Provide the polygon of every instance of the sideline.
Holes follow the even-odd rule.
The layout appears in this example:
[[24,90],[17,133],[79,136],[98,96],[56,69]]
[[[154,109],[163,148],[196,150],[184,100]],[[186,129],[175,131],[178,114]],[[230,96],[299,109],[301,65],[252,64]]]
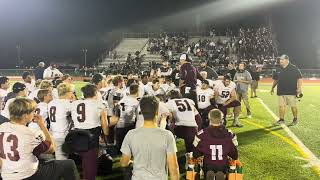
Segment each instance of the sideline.
[[[320,177],[320,161],[316,156],[315,154],[310,151],[294,133],[284,124],[280,125],[287,133],[292,140],[272,130],[254,122],[246,120],[243,119],[242,121],[257,127],[259,128],[263,128],[263,129],[280,138],[284,141],[289,144],[297,150],[303,157],[308,163],[305,167],[312,167],[312,168]],[[262,99],[258,98],[257,98],[259,101],[263,106],[271,115],[275,120],[279,119],[269,107],[264,103]]]

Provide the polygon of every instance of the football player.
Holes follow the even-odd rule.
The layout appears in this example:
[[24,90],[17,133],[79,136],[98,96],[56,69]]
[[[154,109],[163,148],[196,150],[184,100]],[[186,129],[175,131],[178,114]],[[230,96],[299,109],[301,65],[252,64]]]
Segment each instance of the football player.
[[[48,116],[48,103],[50,103],[53,99],[52,91],[47,89],[40,89],[38,92],[37,99],[41,102],[37,104],[36,113],[42,117],[45,122],[44,122],[47,128],[49,129],[50,127],[50,122]],[[39,131],[40,129],[40,128],[36,123],[32,122],[27,126],[30,128],[36,131]]]
[[[157,123],[158,127],[162,129],[166,129],[167,127],[167,119],[162,119],[162,117],[165,117],[170,116],[171,113],[170,112],[166,104],[162,101],[160,100],[163,98],[159,97],[163,95],[157,95],[156,98],[159,102],[159,107]],[[140,105],[138,108],[138,114],[135,128],[138,128],[142,127],[144,122],[144,118],[141,112]]]
[[208,126],[209,124],[207,117],[209,111],[215,108],[216,108],[216,106],[214,100],[214,90],[210,89],[209,86],[209,82],[208,80],[204,80],[203,82],[202,80],[201,88],[198,87],[197,90],[198,110],[201,116],[202,120],[202,128],[204,128]]
[[27,89],[25,84],[18,82],[17,82],[13,85],[12,89],[12,93],[8,93],[6,98],[5,99],[5,106],[3,110],[2,112],[1,110],[1,115],[8,119],[10,119],[9,108],[10,103],[14,101],[16,98],[21,97],[27,97],[28,93],[29,93]]
[[215,98],[218,108],[223,112],[224,116],[224,120],[223,124],[226,125],[227,121],[226,122],[227,109],[233,107],[234,109],[234,118],[232,126],[236,127],[240,127],[244,126],[239,122],[239,116],[241,109],[241,104],[237,99],[236,91],[235,90],[235,86],[230,82],[232,82],[230,76],[226,75],[225,74],[223,82],[222,80],[221,82],[223,83],[218,83],[215,88]]
[[175,127],[174,130],[174,134],[178,137],[184,139],[185,142],[186,152],[191,152],[192,150],[192,145],[193,139],[196,133],[198,128],[198,124],[195,117],[197,113],[197,111],[195,107],[194,106],[194,102],[190,99],[184,98],[183,99],[181,94],[178,91],[174,90],[169,92],[168,96],[169,96],[170,100],[166,103],[169,110],[172,115],[174,122]]
[[97,93],[98,95],[98,90],[96,86],[92,84],[88,84],[81,88],[84,98],[84,100],[77,100],[72,103],[71,111],[71,115],[74,125],[74,129],[84,129],[90,132],[93,136],[93,142],[92,146],[89,151],[85,152],[81,152],[80,155],[82,158],[82,168],[84,173],[84,178],[90,180],[94,180],[96,176],[97,172],[97,159],[99,144],[99,138],[101,134],[101,128],[103,131],[104,135],[108,135],[107,113],[106,108],[102,101],[98,98]]
[[[10,118],[10,122],[3,123],[0,127],[0,134],[1,160],[2,164],[1,171],[1,175],[3,179],[63,179],[74,180],[79,179],[76,167],[73,161],[71,160],[40,162],[37,157],[43,153],[53,153],[54,151],[53,141],[44,123],[44,121],[40,115],[35,114],[37,104],[32,100],[24,98],[16,98],[9,106]],[[32,121],[38,124],[41,130],[41,134],[37,134],[31,130],[26,125]]]
[[10,86],[9,80],[10,79],[4,76],[2,77],[0,77],[0,115],[1,113],[1,112],[5,106],[5,99],[8,93],[8,90]]
[[126,96],[120,100],[117,106],[116,107],[118,112],[116,115],[119,119],[116,126],[116,145],[118,149],[119,150],[120,150],[123,140],[128,131],[135,128],[135,124],[137,115],[138,115],[138,111],[139,101],[137,100],[139,92],[139,86],[136,84],[132,84],[130,87],[130,95]]
[[214,177],[210,177],[214,174],[216,174],[216,179],[225,179],[225,175],[228,169],[229,161],[228,157],[229,157],[235,160],[238,159],[238,152],[236,147],[238,144],[236,137],[232,132],[227,129],[221,124],[222,122],[223,115],[221,111],[217,109],[213,109],[209,113],[210,126],[198,132],[194,139],[193,143],[194,147],[193,153],[193,157],[197,158],[204,155],[203,164],[203,169],[205,173],[205,179],[214,179]]
[[74,98],[72,87],[68,84],[62,83],[60,84],[59,84],[57,88],[59,97],[59,99],[55,99],[51,101],[48,105],[49,118],[50,122],[50,131],[56,143],[56,151],[55,155],[57,160],[61,160],[69,158],[67,157],[69,156],[62,151],[62,146],[64,142],[66,136],[71,128],[71,121],[70,117],[71,111],[71,102]]

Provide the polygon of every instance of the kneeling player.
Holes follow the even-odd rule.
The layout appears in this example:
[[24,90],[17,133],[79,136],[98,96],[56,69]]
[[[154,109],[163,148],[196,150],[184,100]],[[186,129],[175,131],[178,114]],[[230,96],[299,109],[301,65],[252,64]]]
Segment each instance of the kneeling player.
[[235,160],[238,159],[238,152],[236,147],[238,144],[235,135],[227,129],[221,124],[223,115],[221,111],[217,109],[213,109],[209,113],[210,126],[198,132],[194,139],[193,144],[194,145],[193,156],[197,158],[204,155],[203,164],[203,169],[205,173],[206,179],[213,179],[215,178],[210,176],[215,176],[216,180],[220,180],[225,179],[224,175],[226,174],[228,168],[229,162],[228,157],[229,157]]
[[174,90],[169,92],[169,96],[170,100],[167,102],[167,106],[173,117],[175,121],[174,126],[175,124],[174,133],[175,135],[180,138],[184,139],[185,143],[186,151],[187,153],[192,151],[192,142],[195,135],[197,133],[198,125],[201,126],[199,125],[201,124],[196,122],[196,115],[197,113],[201,123],[201,118],[196,109],[194,106],[194,102],[190,99],[186,98],[182,98],[181,94],[177,91]]
[[224,78],[224,80],[217,84],[215,88],[215,98],[218,108],[223,112],[224,116],[223,118],[224,120],[223,124],[226,125],[227,121],[226,122],[227,109],[233,107],[234,109],[234,117],[233,126],[238,127],[242,127],[243,125],[239,123],[239,117],[238,119],[241,109],[241,104],[237,99],[235,88],[231,83],[232,82],[230,76],[226,75]]
[[201,124],[202,128],[204,128],[208,126],[209,124],[207,116],[209,111],[215,108],[214,96],[214,92],[213,90],[209,88],[209,81],[207,80],[203,80],[201,84],[201,88],[198,87],[197,89],[197,93],[198,99],[197,97],[198,103],[198,109],[202,119],[202,123]]
[[[0,127],[0,147],[2,147],[1,161],[2,163],[2,170],[1,175],[3,179],[28,179],[32,180],[49,179],[66,179],[70,180],[79,179],[75,164],[72,160],[61,160],[59,161],[55,160],[42,163],[39,163],[38,156],[43,153],[53,153],[54,149],[52,145],[53,141],[48,131],[43,119],[40,115],[35,114],[36,104],[33,100],[22,98],[18,98],[9,105],[10,122],[3,123]],[[32,121],[37,123],[44,134],[39,134],[35,133],[26,126],[26,125]]]

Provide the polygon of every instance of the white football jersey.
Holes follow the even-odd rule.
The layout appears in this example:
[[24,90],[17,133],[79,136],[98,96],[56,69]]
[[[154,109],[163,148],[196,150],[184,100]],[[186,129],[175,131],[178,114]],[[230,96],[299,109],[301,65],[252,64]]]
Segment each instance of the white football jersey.
[[22,125],[15,124],[8,122],[4,122],[0,127],[0,139],[1,137],[0,145],[2,154],[1,158],[2,164],[2,170],[1,175],[3,179],[14,180],[19,179],[23,179],[31,176],[37,171],[39,163],[37,157],[33,155],[33,151],[35,147],[36,147],[43,142],[45,138],[44,138],[43,134],[39,133],[37,134],[27,127]]
[[50,131],[53,137],[56,138],[65,138],[68,133],[70,128],[71,128],[71,122],[67,117],[70,115],[71,111],[71,102],[70,100],[62,99],[53,99],[48,105],[48,111],[50,123]]
[[34,99],[38,99],[37,96],[40,89],[35,89],[33,92],[32,90],[28,96],[28,98],[34,100]]
[[[48,115],[48,104],[44,103],[45,102],[40,102],[37,106],[36,113],[40,115],[44,120],[46,127],[48,127],[47,121]],[[28,123],[30,124],[27,126],[33,130],[37,131],[41,130],[37,123],[30,122],[32,123]]]
[[1,115],[7,118],[8,119],[10,119],[9,106],[16,98],[12,98],[8,100],[7,101],[5,104],[5,106],[1,112]]
[[117,89],[114,87],[113,87],[107,91],[106,100],[107,100],[108,108],[108,116],[112,116],[114,115],[112,110],[114,109],[115,102],[114,98],[116,97],[122,99],[124,95],[124,91],[121,89]]
[[[157,123],[160,128],[160,125],[161,115],[166,113],[170,113],[170,112],[166,104],[162,102],[159,102],[159,107],[158,116]],[[142,127],[144,123],[144,118],[141,112],[140,106],[138,106],[138,114],[136,124],[136,128]]]
[[222,81],[221,81],[222,83],[217,84],[215,88],[215,89],[218,94],[218,98],[216,99],[216,103],[218,104],[222,104],[228,100],[229,99],[230,99],[232,91],[236,89],[235,88],[234,84],[231,84],[230,82],[229,86],[226,87]]
[[27,91],[28,89],[29,94],[37,89],[35,86],[35,82],[33,81],[30,83],[24,83],[26,86]]
[[197,94],[198,108],[200,109],[204,109],[211,105],[210,101],[210,98],[214,97],[214,92],[213,90],[209,88],[205,90],[200,88],[197,88]]
[[184,98],[180,99],[172,99],[170,100],[166,103],[168,108],[169,108],[169,111],[173,113],[173,117],[175,120],[175,125],[182,126],[196,127],[197,125],[196,121],[195,120],[195,114],[194,109],[193,109],[195,104],[193,103],[195,102],[190,99]]
[[0,113],[1,115],[1,111],[4,109],[5,105],[5,99],[8,93],[9,92],[3,89],[0,89]]
[[126,96],[118,102],[120,110],[120,117],[118,122],[116,126],[119,128],[128,127],[126,126],[131,125],[135,123],[137,115],[138,115],[138,110],[139,102],[136,97],[128,96]]
[[102,111],[106,110],[106,108],[102,101],[98,100],[90,99],[87,99],[83,100],[78,100],[73,102],[72,105],[71,113],[72,119],[74,123],[74,127],[78,129],[90,129],[95,128],[101,126],[101,122],[100,120]]

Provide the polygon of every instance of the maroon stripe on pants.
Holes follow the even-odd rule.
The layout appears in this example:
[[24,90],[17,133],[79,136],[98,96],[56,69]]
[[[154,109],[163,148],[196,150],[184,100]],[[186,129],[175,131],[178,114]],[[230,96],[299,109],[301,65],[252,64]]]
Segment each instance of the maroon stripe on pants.
[[97,148],[93,148],[95,149],[90,149],[89,151],[85,152],[81,152],[80,155],[82,159],[82,163],[83,177],[88,180],[95,180],[97,172],[97,160],[98,152]]

